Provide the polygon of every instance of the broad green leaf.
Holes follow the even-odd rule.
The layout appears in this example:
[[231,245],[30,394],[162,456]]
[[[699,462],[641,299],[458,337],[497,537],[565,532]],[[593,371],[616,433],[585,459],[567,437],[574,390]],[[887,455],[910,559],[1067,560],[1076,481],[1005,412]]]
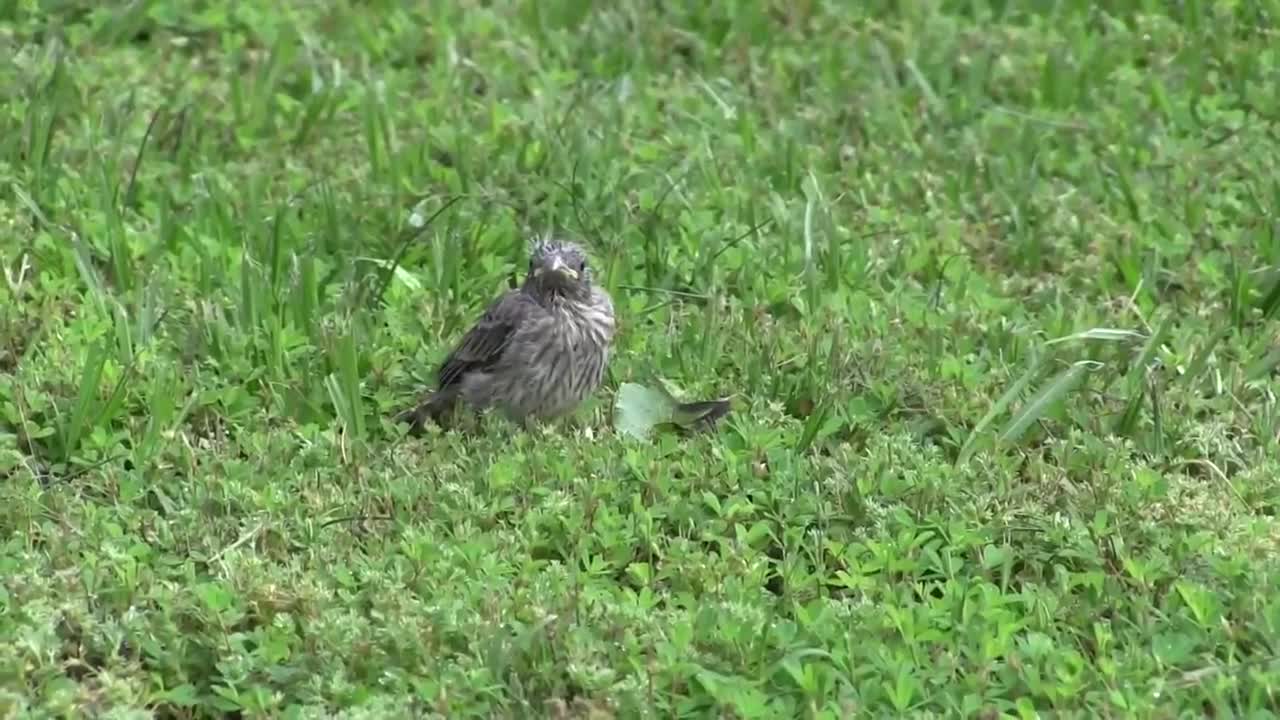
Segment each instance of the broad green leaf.
[[615,403],[615,426],[620,432],[641,439],[647,438],[656,426],[673,421],[677,404],[665,393],[659,390],[632,383],[625,383],[620,386]]

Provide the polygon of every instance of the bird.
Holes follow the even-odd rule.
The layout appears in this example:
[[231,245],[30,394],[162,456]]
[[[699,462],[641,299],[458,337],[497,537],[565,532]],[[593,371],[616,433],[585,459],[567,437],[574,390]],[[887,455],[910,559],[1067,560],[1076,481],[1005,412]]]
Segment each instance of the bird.
[[477,412],[496,410],[526,428],[531,422],[553,420],[570,414],[601,385],[611,353],[617,326],[612,299],[595,281],[586,251],[577,243],[548,234],[532,242],[527,271],[523,284],[494,300],[443,361],[437,372],[437,387],[412,408],[397,416],[398,422],[408,422],[411,434],[419,434],[428,419],[444,428],[460,402]]

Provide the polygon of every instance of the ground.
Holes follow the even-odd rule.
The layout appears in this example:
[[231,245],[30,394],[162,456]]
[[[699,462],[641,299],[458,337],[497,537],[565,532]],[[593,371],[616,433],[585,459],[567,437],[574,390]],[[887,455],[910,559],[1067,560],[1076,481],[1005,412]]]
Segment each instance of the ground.
[[[881,717],[888,716],[1265,717],[1280,710],[1280,451],[1280,183],[1280,2],[731,1],[598,2],[16,2],[0,15],[0,176],[0,715],[8,717]],[[583,240],[620,314],[621,334],[605,388],[570,421],[521,431],[494,419],[413,439],[388,420],[431,382],[436,364],[487,303],[520,275],[528,238],[552,228]],[[731,399],[731,412],[710,432],[631,437],[614,429],[615,398],[622,383],[671,388],[683,400]]]

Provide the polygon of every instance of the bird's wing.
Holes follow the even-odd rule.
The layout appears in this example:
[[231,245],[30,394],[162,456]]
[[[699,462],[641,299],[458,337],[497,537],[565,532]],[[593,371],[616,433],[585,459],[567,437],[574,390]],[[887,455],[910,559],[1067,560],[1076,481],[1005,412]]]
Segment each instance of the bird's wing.
[[438,372],[439,389],[445,389],[460,381],[467,373],[492,367],[499,359],[520,325],[529,315],[531,307],[537,303],[525,293],[517,289],[508,292],[493,303],[479,320],[466,334],[441,365]]

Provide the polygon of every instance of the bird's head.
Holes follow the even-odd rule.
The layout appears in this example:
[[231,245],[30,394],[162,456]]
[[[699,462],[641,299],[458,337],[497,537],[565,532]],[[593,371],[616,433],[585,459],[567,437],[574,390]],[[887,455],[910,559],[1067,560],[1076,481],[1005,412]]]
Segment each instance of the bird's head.
[[540,295],[549,297],[558,296],[573,299],[585,299],[591,293],[591,272],[585,251],[575,243],[550,239],[544,239],[537,242],[532,249],[526,287]]

